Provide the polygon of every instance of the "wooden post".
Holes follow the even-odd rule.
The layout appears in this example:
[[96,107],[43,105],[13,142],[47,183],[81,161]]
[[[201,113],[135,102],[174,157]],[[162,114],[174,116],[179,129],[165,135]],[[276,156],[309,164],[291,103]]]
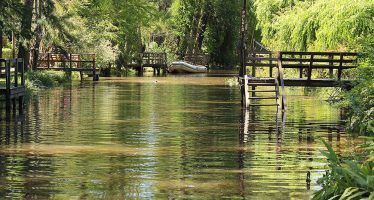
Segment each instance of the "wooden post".
[[329,63],[330,67],[329,72],[329,78],[332,79],[333,77],[333,68],[334,62],[332,61],[334,58],[334,56],[333,55],[329,55],[329,59],[331,60]]
[[308,81],[310,81],[312,76],[312,71],[314,58],[314,54],[312,53],[311,52],[310,60],[310,64],[308,70]]
[[344,57],[342,53],[340,53],[340,59],[338,71],[338,81],[342,80],[341,79],[342,72],[343,68],[343,61]]
[[[18,60],[21,61],[18,63],[22,66],[20,68],[21,70],[21,86],[24,87],[25,85],[24,70],[24,63],[23,59]],[[23,111],[23,104],[24,98],[21,94],[21,97],[20,95],[18,99],[19,103],[19,113],[21,114]]]
[[248,107],[250,103],[249,100],[249,95],[248,80],[248,76],[246,75],[244,75],[244,82],[243,80],[244,84],[244,103],[245,107]]
[[269,76],[272,77],[273,77],[273,67],[272,56],[272,52],[270,52],[269,55],[269,66],[270,64],[269,72]]
[[300,63],[299,74],[299,78],[303,78],[303,66],[302,68],[303,62],[301,61],[302,57],[302,54],[300,54],[300,60],[299,65]]
[[167,53],[164,53],[164,61],[163,65],[164,63],[163,70],[163,74],[166,74],[167,72]]
[[98,81],[99,79],[97,74],[96,73],[96,56],[94,53],[93,58],[93,81]]
[[24,71],[24,61],[25,60],[21,59],[21,86],[25,86],[25,82]]
[[5,72],[6,80],[6,108],[7,112],[11,111],[9,110],[11,106],[11,95],[10,97],[11,93],[10,91],[11,87],[10,72],[10,66],[11,62],[8,60],[6,60]]
[[13,30],[12,32],[12,58],[15,59],[16,52],[15,51],[15,44],[16,46],[15,39],[15,35]]
[[246,90],[248,93],[248,85],[246,81],[246,55],[245,42],[246,28],[247,2],[248,1],[244,0],[242,1],[243,5],[241,12],[241,16],[240,35],[240,64],[239,79],[242,86],[241,85],[242,106],[247,106],[248,97],[246,93]]
[[[253,55],[254,59],[253,62],[252,73],[252,77],[256,77],[256,54],[254,51]],[[257,95],[256,94],[254,91],[256,90],[256,86],[253,85],[252,88],[253,91],[252,94],[253,97]]]
[[50,69],[50,53],[47,53],[47,66],[48,64],[47,68]]
[[69,54],[69,58],[70,70],[72,69],[72,54]]
[[20,60],[16,59],[16,64],[14,72],[14,87],[18,87],[18,69],[20,66],[19,65],[19,61]]

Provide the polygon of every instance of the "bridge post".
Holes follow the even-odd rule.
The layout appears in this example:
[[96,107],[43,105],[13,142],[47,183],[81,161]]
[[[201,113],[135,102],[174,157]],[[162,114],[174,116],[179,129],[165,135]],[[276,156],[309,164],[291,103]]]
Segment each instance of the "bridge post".
[[303,57],[302,58],[302,54],[300,54],[300,60],[299,65],[300,63],[299,74],[299,78],[303,78],[303,67],[302,66],[303,62],[301,61]]
[[[332,68],[334,64],[332,60],[331,63],[330,61],[329,64],[331,68],[329,70],[329,78],[331,78],[332,80],[333,76],[333,68]],[[333,55],[329,55],[329,59],[331,60],[335,59],[334,58],[334,56]]]
[[11,83],[10,72],[11,62],[8,60],[6,60],[5,68],[6,84],[6,108],[7,112],[9,112],[11,107]]
[[47,66],[48,64],[47,68],[50,69],[50,53],[47,53]]
[[344,57],[342,53],[340,53],[340,58],[338,72],[338,81],[342,80],[341,79],[342,72],[343,68],[343,59]]
[[243,0],[243,6],[241,12],[241,16],[240,35],[240,64],[239,79],[241,87],[242,105],[242,106],[246,106],[247,100],[248,102],[245,91],[248,86],[246,83],[245,79],[246,71],[246,57],[245,42],[246,28],[247,2],[246,0]]
[[270,64],[269,72],[269,76],[272,77],[273,77],[273,67],[272,56],[272,52],[270,52],[269,55],[269,66]]
[[311,53],[310,58],[310,62],[308,70],[308,79],[306,80],[310,81],[312,77],[312,71],[314,59],[314,55],[315,54]]
[[[252,77],[256,77],[256,54],[257,53],[253,52],[253,57],[254,57],[252,69]],[[257,95],[256,94],[254,91],[256,90],[256,86],[252,86],[252,91],[253,89],[252,95],[253,97]]]

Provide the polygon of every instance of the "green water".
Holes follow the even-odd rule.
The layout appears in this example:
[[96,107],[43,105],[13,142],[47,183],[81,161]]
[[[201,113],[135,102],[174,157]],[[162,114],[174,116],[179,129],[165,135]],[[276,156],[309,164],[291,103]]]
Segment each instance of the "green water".
[[[120,78],[102,79],[98,83],[86,82],[67,87],[41,91],[31,98],[23,115],[0,121],[0,199],[214,199],[309,199],[314,191],[318,188],[316,181],[325,170],[325,161],[320,152],[324,148],[318,138],[321,137],[329,141],[339,153],[350,152],[355,146],[356,141],[344,133],[344,124],[341,120],[340,111],[312,95],[305,96],[302,89],[289,91],[285,128],[276,120],[276,109],[271,107],[245,112],[241,110],[239,89],[228,85],[225,77],[201,77],[169,76],[171,77]],[[309,189],[306,183],[306,172],[311,171],[311,184]]]

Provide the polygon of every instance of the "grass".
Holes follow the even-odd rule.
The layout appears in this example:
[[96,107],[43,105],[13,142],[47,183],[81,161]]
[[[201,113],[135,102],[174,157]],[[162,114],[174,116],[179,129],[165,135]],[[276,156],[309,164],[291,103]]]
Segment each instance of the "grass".
[[64,72],[50,71],[29,71],[25,73],[26,87],[31,90],[35,90],[43,88],[49,88],[63,85],[71,82],[71,80],[78,80],[79,78],[79,74],[75,73],[74,72],[71,76],[70,75]]

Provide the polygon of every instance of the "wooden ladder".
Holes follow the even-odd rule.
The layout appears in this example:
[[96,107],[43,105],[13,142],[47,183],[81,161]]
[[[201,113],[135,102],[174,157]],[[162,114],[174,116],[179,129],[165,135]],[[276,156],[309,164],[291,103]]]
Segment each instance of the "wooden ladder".
[[[265,78],[247,77],[247,75],[245,79],[246,79],[245,83],[247,87],[246,89],[247,95],[246,93],[247,101],[247,107],[273,106],[280,106],[279,89],[279,84],[277,79],[275,78]],[[273,101],[275,102],[271,102],[261,103],[258,101]],[[266,94],[270,94],[271,95],[266,95]]]

